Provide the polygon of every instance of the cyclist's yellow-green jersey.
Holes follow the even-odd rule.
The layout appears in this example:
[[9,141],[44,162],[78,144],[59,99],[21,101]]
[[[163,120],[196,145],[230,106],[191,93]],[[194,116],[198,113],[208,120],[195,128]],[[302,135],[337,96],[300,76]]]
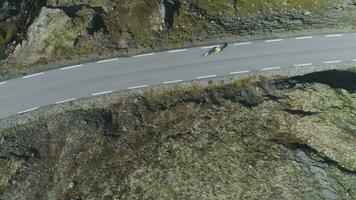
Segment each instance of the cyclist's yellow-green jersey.
[[223,50],[219,47],[216,47],[215,50],[216,53],[218,53],[222,51]]

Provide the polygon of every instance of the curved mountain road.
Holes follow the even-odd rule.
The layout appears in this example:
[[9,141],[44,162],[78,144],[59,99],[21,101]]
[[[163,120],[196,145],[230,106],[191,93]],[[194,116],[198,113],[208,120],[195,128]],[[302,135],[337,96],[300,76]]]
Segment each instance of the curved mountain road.
[[245,73],[258,70],[274,70],[286,67],[306,67],[319,64],[333,64],[343,62],[347,63],[356,62],[356,33],[351,33],[339,34],[321,35],[279,39],[254,41],[230,44],[222,53],[204,57],[200,56],[207,47],[199,47],[138,55],[124,58],[116,58],[78,65],[65,67],[6,81],[0,83],[0,118],[3,118],[32,111],[44,106],[57,103],[58,104],[85,97],[105,94],[120,90],[141,88],[161,84],[170,84],[197,79],[209,78],[231,74]]

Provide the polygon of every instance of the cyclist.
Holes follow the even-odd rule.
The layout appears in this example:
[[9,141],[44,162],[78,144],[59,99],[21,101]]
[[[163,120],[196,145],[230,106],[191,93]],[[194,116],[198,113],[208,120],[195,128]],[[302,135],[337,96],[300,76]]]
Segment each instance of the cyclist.
[[215,53],[219,53],[223,50],[222,49],[219,45],[218,47],[215,47],[214,51],[215,49]]
[[214,47],[205,52],[204,52],[203,56],[207,56],[213,53],[221,53],[228,45],[229,44],[225,43],[224,44]]

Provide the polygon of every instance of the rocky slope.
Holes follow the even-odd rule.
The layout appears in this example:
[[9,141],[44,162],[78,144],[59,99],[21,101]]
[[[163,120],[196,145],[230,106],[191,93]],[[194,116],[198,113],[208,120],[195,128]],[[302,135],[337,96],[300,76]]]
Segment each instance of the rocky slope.
[[355,0],[275,0],[271,1],[257,0],[147,0],[82,0],[78,1],[66,0],[0,0],[0,59],[4,59],[0,68],[0,76],[5,77],[23,72],[27,72],[45,65],[52,66],[54,61],[78,61],[82,59],[93,59],[100,56],[123,55],[147,51],[178,47],[220,40],[237,40],[245,36],[262,37],[290,32],[317,32],[326,29],[330,31],[351,31],[355,26],[356,9]]
[[333,70],[295,77],[269,79],[256,76],[230,83],[210,82],[209,86],[173,87],[160,91],[146,91],[118,96],[112,105],[102,107],[88,106],[56,114],[39,116],[21,124],[5,126],[2,122],[0,132],[0,199],[261,199],[356,199],[356,71],[339,71]]

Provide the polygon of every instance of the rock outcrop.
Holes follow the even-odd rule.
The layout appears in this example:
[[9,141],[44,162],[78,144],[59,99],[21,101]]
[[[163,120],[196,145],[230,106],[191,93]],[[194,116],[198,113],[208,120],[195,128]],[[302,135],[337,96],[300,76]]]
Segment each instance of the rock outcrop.
[[34,22],[27,31],[27,37],[28,39],[17,45],[14,51],[10,57],[9,62],[19,63],[19,58],[23,58],[21,64],[27,66],[44,60],[50,60],[63,57],[67,59],[66,50],[71,51],[80,38],[87,36],[96,12],[89,8],[84,8],[74,13],[73,13],[76,17],[72,18],[67,15],[63,10],[44,7]]

